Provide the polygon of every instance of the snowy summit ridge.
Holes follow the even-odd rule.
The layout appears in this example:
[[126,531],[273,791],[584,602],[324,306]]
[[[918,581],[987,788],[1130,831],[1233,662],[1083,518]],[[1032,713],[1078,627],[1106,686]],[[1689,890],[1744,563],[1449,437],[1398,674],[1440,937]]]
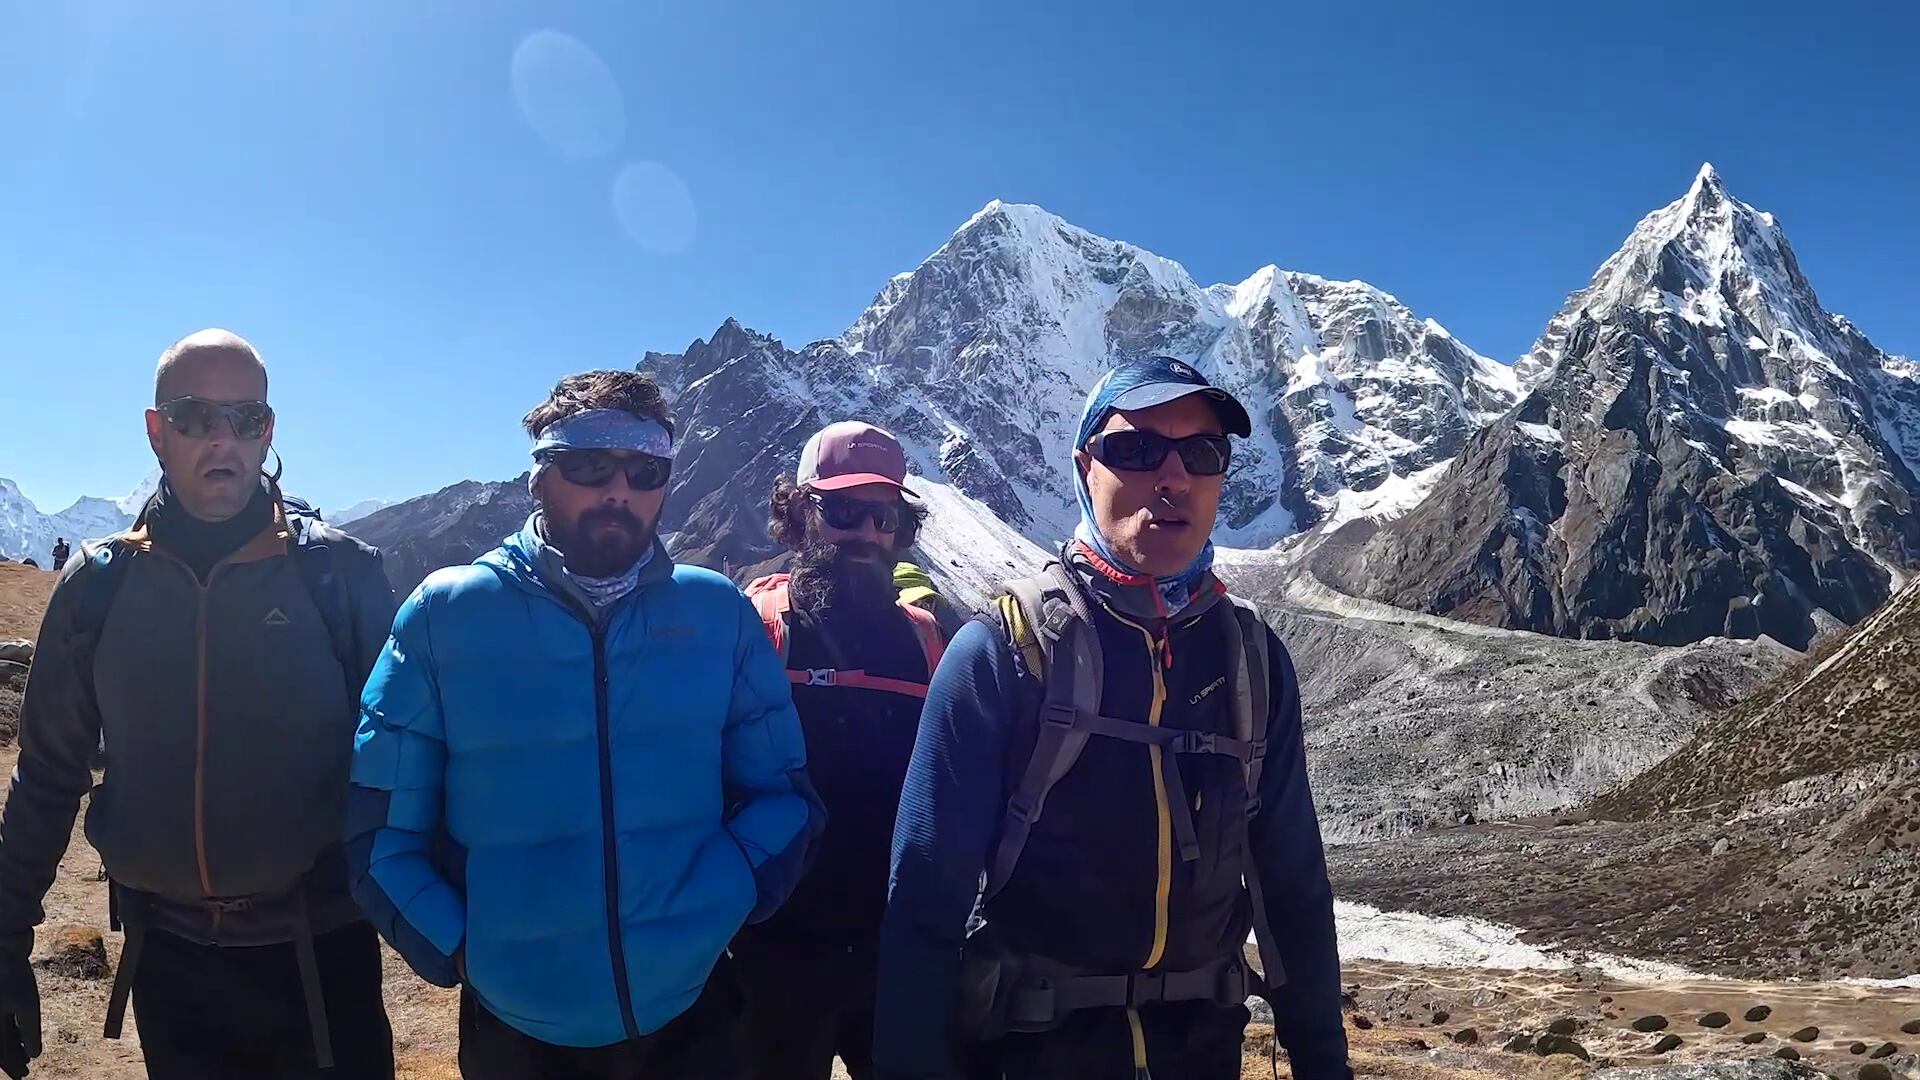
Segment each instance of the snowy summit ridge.
[[[773,553],[761,527],[764,493],[814,427],[848,416],[870,417],[901,436],[918,473],[1002,520],[1033,550],[1054,548],[1077,518],[1070,482],[1073,436],[1085,396],[1105,369],[1126,358],[1165,354],[1188,362],[1246,402],[1254,419],[1254,436],[1239,443],[1223,503],[1220,540],[1239,546],[1270,545],[1333,514],[1345,494],[1424,474],[1517,400],[1512,371],[1460,344],[1436,322],[1415,316],[1390,295],[1362,282],[1337,282],[1265,265],[1242,282],[1202,287],[1178,262],[1078,227],[1036,206],[994,201],[973,216],[915,270],[892,278],[841,336],[793,351],[732,321],[682,354],[649,354],[641,366],[658,372],[689,423],[688,468],[676,471],[675,499],[688,521],[669,523],[689,549],[750,563]],[[748,449],[772,438],[771,456]]]

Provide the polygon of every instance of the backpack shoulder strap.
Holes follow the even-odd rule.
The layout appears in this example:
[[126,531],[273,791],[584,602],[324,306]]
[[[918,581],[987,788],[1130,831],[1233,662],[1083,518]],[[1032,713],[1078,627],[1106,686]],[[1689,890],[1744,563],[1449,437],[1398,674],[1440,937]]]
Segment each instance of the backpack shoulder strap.
[[1096,629],[1087,606],[1062,567],[1053,563],[1043,575],[1011,582],[998,606],[1010,642],[1017,647],[1041,687],[1033,748],[1008,801],[994,855],[988,869],[984,898],[991,899],[1010,881],[1033,826],[1039,820],[1049,792],[1076,763],[1091,734],[1077,721],[1098,716],[1104,663]]
[[745,591],[760,617],[768,637],[783,666],[788,662],[789,640],[787,630],[787,617],[790,610],[790,598],[787,575],[775,574],[751,582]]
[[903,599],[899,604],[913,628],[924,656],[928,680],[931,680],[944,654],[945,641],[935,616],[924,608]]
[[84,638],[90,645],[103,630],[111,605],[125,580],[133,548],[117,539],[109,539],[96,545],[82,541],[82,565],[71,571],[62,587],[73,591],[70,639],[77,641]]
[[[1262,809],[1260,797],[1271,709],[1271,662],[1268,631],[1254,604],[1230,595],[1232,618],[1227,621],[1227,646],[1236,666],[1233,704],[1237,737],[1248,741],[1253,749],[1244,767],[1247,796],[1243,829],[1250,833],[1252,821]],[[1267,912],[1259,869],[1250,858],[1243,868],[1243,879],[1250,902],[1255,941],[1261,961],[1263,986],[1269,994],[1287,981]],[[1251,835],[1243,835],[1243,851],[1252,852]]]
[[[353,611],[345,576],[339,573],[335,551],[336,538],[318,516],[296,501],[286,507],[289,528],[294,540],[291,555],[328,630],[334,654],[348,678],[355,701],[359,699],[358,655]],[[345,540],[343,533],[336,539]]]

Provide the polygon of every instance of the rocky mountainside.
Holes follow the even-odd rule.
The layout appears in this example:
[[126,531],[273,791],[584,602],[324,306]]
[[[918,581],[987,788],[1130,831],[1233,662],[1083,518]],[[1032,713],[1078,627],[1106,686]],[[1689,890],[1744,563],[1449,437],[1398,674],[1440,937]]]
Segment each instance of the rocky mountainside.
[[1381,905],[1487,918],[1518,925],[1569,945],[1668,959],[1709,973],[1770,978],[1905,978],[1920,966],[1920,738],[1920,583],[1910,585],[1828,651],[1797,662],[1742,701],[1707,718],[1679,750],[1579,813],[1549,824],[1456,830],[1349,848],[1332,860],[1343,895]]
[[1218,570],[1236,594],[1261,597],[1262,611],[1284,640],[1299,674],[1310,769],[1323,832],[1331,843],[1350,843],[1408,835],[1432,827],[1570,812],[1660,761],[1714,714],[1763,684],[1798,656],[1773,642],[1715,638],[1675,648],[1633,642],[1567,640],[1414,613],[1336,593],[1269,553],[1227,552]]
[[1529,391],[1516,408],[1472,437],[1420,506],[1320,563],[1324,578],[1342,589],[1394,604],[1489,624],[1565,635],[1679,643],[1714,635],[1770,636],[1800,648],[1824,628],[1865,618],[1920,561],[1920,517],[1912,506],[1920,454],[1920,365],[1883,353],[1849,322],[1823,309],[1775,218],[1733,198],[1709,165],[1680,200],[1646,217],[1587,287],[1573,296],[1517,371]]
[[640,366],[663,378],[683,430],[670,522],[686,551],[713,562],[752,563],[773,553],[763,527],[765,494],[810,432],[838,418],[870,418],[903,437],[917,473],[974,501],[1033,543],[1049,549],[1069,532],[1075,517],[1068,473],[1072,433],[1085,394],[1102,371],[1120,356],[1163,354],[1186,359],[1248,402],[1257,420],[1255,436],[1237,448],[1219,535],[1224,542],[1261,547],[1322,520],[1345,494],[1413,475],[1453,456],[1473,433],[1509,408],[1519,393],[1512,370],[1481,356],[1372,286],[1265,268],[1237,285],[1198,286],[1179,264],[1073,226],[1036,207],[992,202],[917,269],[894,278],[841,337],[793,350],[732,320],[680,354],[648,353]]
[[382,551],[386,575],[403,598],[432,571],[447,566],[464,564],[497,545],[501,539],[520,529],[533,508],[525,475],[513,480],[488,483],[463,481],[436,492],[383,509],[354,522],[348,532]]
[[[1778,681],[1707,723],[1688,744],[1631,784],[1598,803],[1596,813],[1610,817],[1641,817],[1664,812],[1722,809],[1789,784],[1843,786],[1837,778],[1861,769],[1877,769],[1902,762],[1911,780],[1920,780],[1920,581],[1905,588],[1817,663],[1792,669]],[[1908,846],[1920,855],[1920,781],[1888,790],[1857,790],[1862,821],[1875,823],[1856,837],[1862,847]]]

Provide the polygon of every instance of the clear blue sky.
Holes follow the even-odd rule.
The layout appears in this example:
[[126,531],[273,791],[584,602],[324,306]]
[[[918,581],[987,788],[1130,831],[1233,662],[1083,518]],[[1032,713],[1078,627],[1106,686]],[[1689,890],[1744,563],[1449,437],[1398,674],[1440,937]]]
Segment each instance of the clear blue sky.
[[[328,507],[370,496],[409,497],[464,477],[505,478],[524,462],[516,419],[560,374],[681,348],[731,316],[797,344],[844,329],[892,274],[911,268],[990,198],[1036,202],[1088,228],[1182,261],[1200,281],[1238,280],[1265,263],[1375,282],[1488,355],[1512,360],[1644,213],[1681,195],[1702,160],[1714,160],[1737,196],[1780,215],[1824,301],[1893,352],[1920,353],[1920,75],[1916,5],[1516,4],[1008,4],[379,2],[165,4],[0,0],[0,470],[50,511],[82,493],[120,495],[150,467],[139,420],[157,352],[186,331],[222,324],[254,339],[270,362],[290,487]],[[539,31],[568,34],[604,61],[606,78],[543,35],[514,56]]]

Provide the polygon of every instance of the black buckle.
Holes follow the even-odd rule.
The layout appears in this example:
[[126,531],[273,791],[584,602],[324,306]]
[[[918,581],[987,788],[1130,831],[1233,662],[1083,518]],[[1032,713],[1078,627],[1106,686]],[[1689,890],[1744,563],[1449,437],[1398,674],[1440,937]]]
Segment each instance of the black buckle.
[[1218,753],[1218,733],[1203,731],[1190,731],[1185,733],[1184,741],[1185,745],[1181,752],[1211,754]]
[[1154,972],[1141,972],[1130,977],[1128,988],[1128,1007],[1136,1007],[1143,1004],[1159,1003],[1165,999],[1165,989],[1166,977],[1164,973]]
[[1250,981],[1244,964],[1230,962],[1222,966],[1216,991],[1215,1002],[1224,1006],[1229,1006],[1243,1004],[1249,995]]
[[1044,704],[1040,712],[1040,723],[1044,726],[1050,725],[1070,730],[1075,726],[1079,711],[1071,707],[1055,704]]
[[233,914],[251,911],[255,905],[252,897],[238,897],[236,898],[206,898],[202,902],[207,908],[222,914]]

